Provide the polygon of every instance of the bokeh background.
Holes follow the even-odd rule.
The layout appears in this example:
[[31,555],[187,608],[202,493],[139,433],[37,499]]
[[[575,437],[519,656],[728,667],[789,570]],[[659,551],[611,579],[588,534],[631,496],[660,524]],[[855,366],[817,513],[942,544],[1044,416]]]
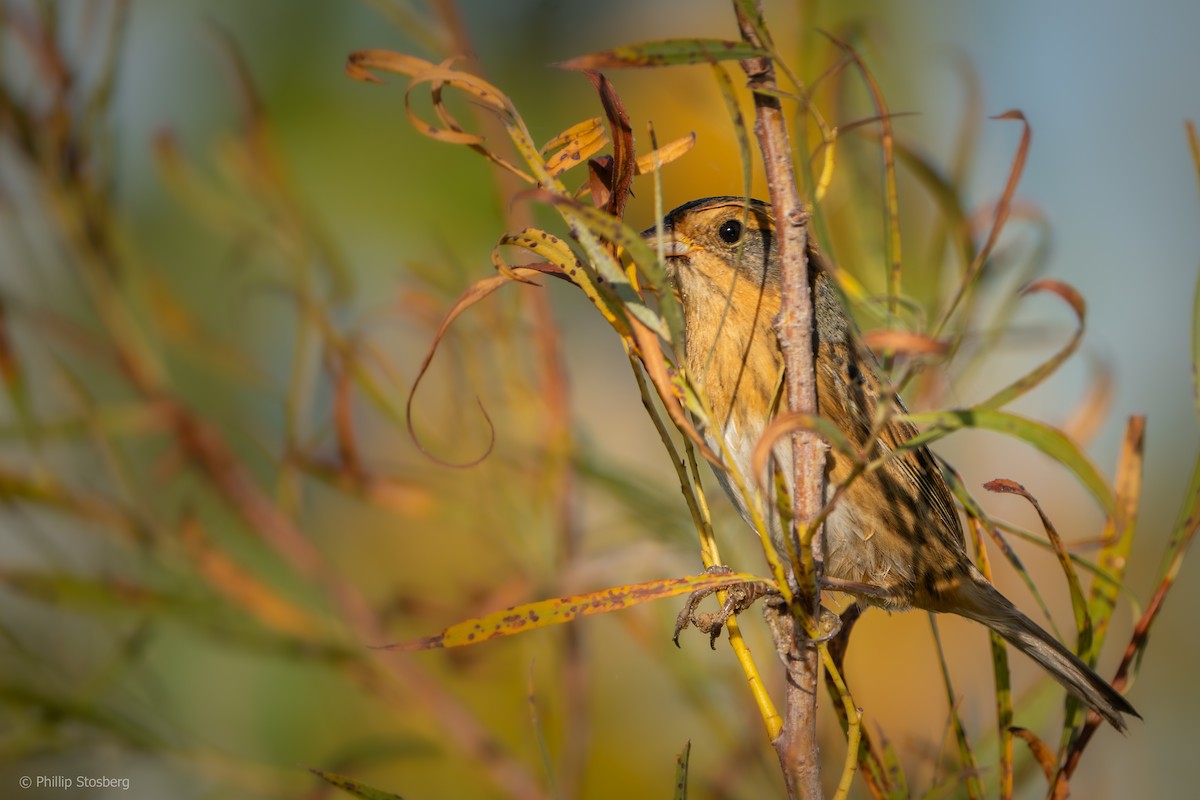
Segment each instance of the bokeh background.
[[[403,424],[404,398],[439,318],[469,283],[493,273],[488,257],[511,209],[482,158],[412,132],[398,81],[381,88],[347,80],[341,68],[350,50],[382,46],[438,60],[443,16],[414,2],[130,2],[104,131],[126,294],[187,406],[217,427],[263,491],[288,511],[333,572],[371,602],[389,639],[407,639],[516,602],[698,571],[688,513],[615,336],[570,286],[510,287],[469,312],[448,336],[412,409],[429,450],[452,461],[478,456],[488,437],[476,396],[497,424],[497,448],[479,467],[451,470],[419,455]],[[53,244],[56,207],[7,150],[0,161],[4,205],[0,273],[13,349],[26,370],[38,432],[30,433],[10,398],[4,417],[3,468],[136,508],[153,543],[123,541],[97,519],[9,487],[0,527],[1,796],[58,798],[63,790],[19,790],[20,776],[128,776],[129,790],[73,790],[87,797],[291,797],[329,794],[303,767],[336,770],[410,798],[509,796],[463,743],[457,713],[468,715],[537,780],[571,797],[666,796],[678,751],[690,739],[697,796],[756,797],[780,793],[778,771],[729,649],[689,638],[677,652],[668,637],[677,606],[668,601],[460,651],[396,656],[412,663],[386,681],[359,663],[366,646],[313,579],[289,568],[180,455],[112,370],[90,362],[78,336],[45,336],[48,316],[73,321],[61,327],[102,336],[69,249]],[[984,118],[1019,107],[1035,132],[1018,197],[1051,224],[1044,273],[1071,283],[1087,298],[1089,328],[1082,354],[1016,409],[1064,425],[1101,374],[1112,376],[1110,407],[1087,452],[1111,476],[1127,415],[1147,414],[1145,485],[1128,586],[1143,604],[1187,485],[1198,442],[1189,345],[1200,236],[1197,181],[1183,120],[1200,118],[1199,7],[1190,2],[969,4],[924,2],[767,3],[772,31],[800,66],[820,65],[818,27],[853,38],[887,97],[900,136],[936,164],[951,165],[967,126],[978,126],[961,186],[972,210],[995,200],[1008,177],[1020,126]],[[489,79],[511,95],[539,142],[599,110],[588,83],[551,62],[633,41],[686,36],[736,37],[728,2],[459,2],[456,9]],[[1144,717],[1126,736],[1102,729],[1074,783],[1076,797],[1186,796],[1192,784],[1188,722],[1200,713],[1193,614],[1200,605],[1195,566],[1187,564],[1155,630],[1131,696]],[[854,634],[847,675],[870,725],[899,749],[915,795],[939,785],[949,797],[962,793],[945,760],[947,705],[925,615],[870,612]],[[613,73],[643,149],[649,120],[662,142],[695,131],[695,151],[663,172],[664,205],[741,190],[741,171],[729,118],[706,68]],[[1024,444],[967,432],[938,447],[974,488],[996,476],[1025,483],[1069,538],[1096,537],[1103,520],[1071,476]],[[838,261],[876,291],[882,286],[884,226],[873,140],[847,147],[825,213],[843,243]],[[942,405],[966,405],[1037,363],[1070,334],[1070,318],[1051,298],[1028,301],[986,368],[947,386]],[[992,702],[987,638],[976,626],[942,620],[959,707],[987,758]],[[377,398],[356,383],[350,401],[367,482],[349,482],[333,428],[341,372],[356,365],[374,375]],[[1016,657],[1019,723],[1052,736],[1061,695]],[[106,4],[51,3],[63,20],[66,51],[95,66]],[[37,93],[19,28],[36,4],[6,2],[3,65],[8,91]],[[906,269],[920,295],[929,200],[905,179]],[[1066,590],[1050,555],[1017,545],[1063,629],[1070,629]],[[548,396],[534,291],[546,300],[566,378],[564,396]],[[230,44],[242,55],[268,125],[261,150],[248,149],[245,86],[230,67]],[[712,496],[728,559],[761,569],[726,502]],[[991,511],[1035,530],[1036,520],[1015,499],[981,498]],[[1133,615],[1119,611],[1101,670],[1114,669]],[[627,219],[651,225],[653,188],[638,185]],[[1042,795],[1037,769],[1022,752],[1023,798]],[[841,760],[840,734],[825,720],[829,778]],[[1033,603],[1010,569],[996,579],[1023,608]],[[757,654],[770,649],[757,623],[746,625]]]

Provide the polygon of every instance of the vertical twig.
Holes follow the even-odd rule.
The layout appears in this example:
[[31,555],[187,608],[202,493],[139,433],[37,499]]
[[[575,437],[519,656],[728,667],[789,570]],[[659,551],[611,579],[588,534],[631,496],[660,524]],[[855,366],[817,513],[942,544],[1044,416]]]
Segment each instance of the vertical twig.
[[[796,188],[789,137],[771,59],[765,56],[742,62],[755,103],[755,130],[765,166],[782,268],[782,305],[775,326],[784,359],[789,413],[817,414],[813,337],[815,328],[807,252],[807,214]],[[822,572],[823,550],[820,526],[810,531],[807,522],[816,518],[824,502],[824,452],[819,440],[809,432],[798,430],[792,434],[793,478],[793,516],[798,554],[803,546],[811,547],[813,569],[803,569],[800,563],[793,565],[798,591],[788,624],[774,626],[784,639],[776,643],[788,662],[784,725],[774,744],[791,797],[822,798],[816,730],[816,702],[819,673],[818,647],[806,636],[805,620],[820,618],[819,578]],[[743,39],[755,47],[767,49],[761,0],[751,3],[735,0],[734,7]]]

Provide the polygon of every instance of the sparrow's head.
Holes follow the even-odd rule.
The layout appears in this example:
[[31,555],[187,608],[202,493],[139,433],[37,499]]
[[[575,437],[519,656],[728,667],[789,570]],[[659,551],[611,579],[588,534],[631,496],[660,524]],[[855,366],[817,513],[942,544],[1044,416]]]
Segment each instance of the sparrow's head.
[[[772,209],[768,203],[739,197],[723,196],[696,200],[677,207],[664,217],[662,246],[667,270],[687,299],[699,293],[717,292],[727,298],[736,283],[743,283],[757,291],[767,290],[778,294],[780,281],[777,250],[774,245]],[[654,247],[657,243],[656,229],[650,228],[642,234]]]

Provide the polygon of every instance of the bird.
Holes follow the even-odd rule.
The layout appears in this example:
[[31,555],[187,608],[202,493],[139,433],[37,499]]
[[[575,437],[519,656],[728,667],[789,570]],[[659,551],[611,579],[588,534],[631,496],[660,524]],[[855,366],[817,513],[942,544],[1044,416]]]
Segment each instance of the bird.
[[[955,614],[983,624],[1031,658],[1076,697],[1122,733],[1126,729],[1125,715],[1140,716],[1129,701],[1064,645],[1021,612],[983,576],[968,556],[963,528],[948,485],[932,453],[922,445],[893,454],[877,469],[853,477],[854,459],[832,448],[826,454],[826,502],[834,501],[824,523],[824,575],[827,586],[851,593],[858,603],[898,611],[914,608]],[[737,465],[750,497],[739,491],[725,470],[714,468],[720,484],[749,523],[752,503],[765,510],[774,547],[784,554],[783,528],[773,503],[763,503],[753,476],[752,454],[766,427],[787,405],[782,352],[772,325],[781,308],[781,270],[772,207],[763,201],[722,195],[691,201],[667,213],[659,230],[650,227],[642,236],[663,253],[664,267],[682,305],[684,367],[708,402],[709,418],[701,433],[709,447]],[[919,433],[914,425],[893,413],[876,420],[882,402],[903,414],[904,407],[873,355],[863,344],[813,236],[809,234],[807,251],[815,333],[813,339],[817,409],[872,461],[895,450]],[[791,487],[793,458],[786,436],[772,447],[772,456]]]

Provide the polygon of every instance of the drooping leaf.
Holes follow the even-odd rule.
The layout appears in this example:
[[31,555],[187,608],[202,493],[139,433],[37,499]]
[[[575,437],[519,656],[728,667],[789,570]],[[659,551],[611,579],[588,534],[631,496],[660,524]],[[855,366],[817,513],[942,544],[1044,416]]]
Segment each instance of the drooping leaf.
[[1012,210],[1013,198],[1023,172],[1031,143],[1032,130],[1021,111],[1014,109],[991,118],[997,120],[1015,120],[1022,124],[1022,134],[1005,187],[1000,198],[995,207],[992,225],[985,243],[976,253],[954,296],[934,330],[934,335],[938,335],[952,316],[960,303],[974,285],[975,281],[995,246]]
[[1052,544],[1068,584],[1079,640],[1077,650],[1086,657],[1090,649],[1092,633],[1091,618],[1078,576],[1071,562],[1065,543],[1035,497],[1017,482],[1006,479],[995,479],[983,484],[988,491],[1016,494],[1026,499],[1038,514],[1048,538]]
[[1048,782],[1053,781],[1057,766],[1054,750],[1032,731],[1021,727],[1013,727],[1012,731],[1013,735],[1027,743],[1032,754],[1042,770]]
[[901,268],[902,264],[898,188],[895,166],[895,139],[890,112],[881,88],[859,53],[852,45],[828,33],[824,35],[852,59],[869,90],[882,127],[880,140],[884,174],[887,235],[888,275],[888,304],[889,316],[894,316],[901,293]]
[[1081,483],[1090,491],[1106,514],[1112,514],[1114,507],[1114,500],[1108,484],[1089,458],[1068,438],[1060,431],[1047,424],[1026,418],[1009,412],[987,409],[968,409],[928,412],[908,415],[907,420],[927,428],[899,449],[909,449],[918,445],[931,443],[954,431],[967,427],[989,430],[1005,434],[1026,442],[1054,459],[1074,473]]
[[413,381],[406,404],[407,425],[410,436],[418,448],[428,457],[445,466],[465,467],[477,464],[489,455],[495,442],[495,429],[488,414],[480,401],[479,407],[489,431],[489,439],[484,451],[480,456],[465,463],[455,464],[441,459],[427,450],[418,438],[412,419],[412,407],[416,393],[432,361],[440,342],[451,325],[464,311],[485,298],[502,286],[514,281],[520,281],[534,274],[533,270],[526,268],[514,268],[510,273],[487,277],[476,282],[462,293],[440,323]]
[[1084,299],[1074,288],[1063,282],[1048,278],[1044,278],[1027,285],[1021,292],[1022,297],[1039,292],[1050,292],[1061,298],[1070,305],[1076,316],[1077,322],[1076,330],[1068,342],[1054,356],[978,405],[983,408],[1000,408],[1034,388],[1055,372],[1075,351],[1085,331],[1086,307]]
[[[1074,569],[1064,542],[1036,499],[1021,484],[1005,479],[995,479],[984,484],[989,491],[1017,494],[1025,498],[1037,512],[1067,580],[1075,621],[1077,636],[1076,653],[1086,661],[1092,652],[1092,621],[1077,573]],[[1081,702],[1073,693],[1066,696],[1066,709],[1063,730],[1063,746],[1067,744],[1082,712]]]
[[635,171],[634,143],[631,125],[622,101],[606,76],[593,70],[584,70],[585,75],[596,89],[607,119],[612,145],[611,169],[609,173],[608,196],[605,203],[595,204],[617,220],[623,220],[625,206],[629,196]]

